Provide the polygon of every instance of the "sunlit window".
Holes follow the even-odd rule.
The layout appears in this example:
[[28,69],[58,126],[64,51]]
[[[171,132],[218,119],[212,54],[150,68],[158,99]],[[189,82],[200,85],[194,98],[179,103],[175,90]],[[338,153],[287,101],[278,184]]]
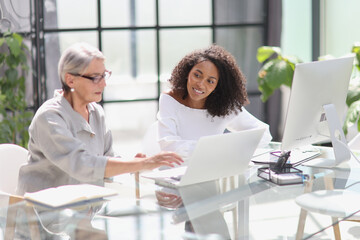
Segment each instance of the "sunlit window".
[[131,156],[136,153],[141,151],[141,141],[147,129],[156,119],[156,114],[158,110],[158,100],[160,93],[168,88],[167,82],[172,70],[180,59],[189,52],[197,48],[205,47],[214,42],[226,48],[237,58],[239,65],[247,77],[250,99],[255,98],[247,109],[262,120],[263,116],[263,104],[257,100],[258,94],[256,79],[256,75],[259,65],[256,60],[256,49],[263,44],[266,26],[265,21],[266,5],[263,0],[181,0],[75,0],[43,0],[45,58],[44,59],[47,98],[52,97],[53,90],[60,87],[56,69],[57,63],[62,51],[74,42],[84,41],[100,48],[106,56],[106,67],[112,70],[112,76],[107,82],[107,86],[104,92],[102,103],[106,113],[108,125],[113,133],[115,150],[123,155]]

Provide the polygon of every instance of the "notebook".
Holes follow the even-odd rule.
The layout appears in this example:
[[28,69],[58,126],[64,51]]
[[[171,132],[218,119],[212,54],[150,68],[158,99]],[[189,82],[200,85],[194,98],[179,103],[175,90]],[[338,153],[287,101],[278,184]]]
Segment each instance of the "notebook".
[[166,170],[143,173],[141,176],[147,178],[155,180],[156,184],[163,186],[175,188],[218,179],[243,173],[248,167],[251,159],[262,137],[265,130],[264,128],[259,128],[257,129],[253,129],[217,135],[207,136],[200,138],[192,154],[187,161],[188,162],[188,166],[179,167]]
[[55,208],[68,207],[88,204],[88,203],[101,200],[106,197],[114,196],[118,194],[116,190],[95,185],[87,184],[79,184],[77,185],[65,185],[53,188],[49,188],[35,192],[29,193],[25,193],[24,199],[33,203],[49,208]]

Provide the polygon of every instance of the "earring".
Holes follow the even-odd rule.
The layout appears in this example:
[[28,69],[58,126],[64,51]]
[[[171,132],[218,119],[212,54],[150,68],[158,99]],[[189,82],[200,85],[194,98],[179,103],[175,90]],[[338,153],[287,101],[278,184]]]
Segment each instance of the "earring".
[[70,91],[73,92],[76,90],[73,88],[71,88]]

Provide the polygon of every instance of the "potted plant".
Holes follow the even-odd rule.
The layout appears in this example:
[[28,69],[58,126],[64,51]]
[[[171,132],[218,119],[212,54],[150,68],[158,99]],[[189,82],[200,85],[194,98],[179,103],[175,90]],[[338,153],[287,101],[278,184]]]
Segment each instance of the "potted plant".
[[[261,46],[263,47],[258,48],[257,55],[257,60],[264,64],[259,71],[257,80],[259,89],[261,93],[261,100],[265,103],[277,88],[278,90],[281,86],[285,86],[291,88],[293,75],[295,67],[295,64],[303,62],[300,59],[294,56],[283,56],[280,47]],[[351,52],[356,54],[356,56],[351,79],[350,78],[349,90],[347,96],[346,103],[348,107],[343,128],[345,135],[348,133],[348,129],[354,124],[357,123],[357,129],[360,133],[360,122],[358,121],[360,113],[360,64],[359,66],[360,58],[360,43],[355,43],[352,48]],[[328,55],[319,57],[319,60],[325,60],[333,57]]]
[[28,131],[28,127],[31,121],[33,115],[32,111],[27,110],[27,106],[25,98],[25,77],[29,69],[27,62],[27,54],[29,54],[29,50],[23,42],[23,37],[16,33],[7,32],[0,36],[0,105],[0,143],[14,143],[26,147],[29,139]]

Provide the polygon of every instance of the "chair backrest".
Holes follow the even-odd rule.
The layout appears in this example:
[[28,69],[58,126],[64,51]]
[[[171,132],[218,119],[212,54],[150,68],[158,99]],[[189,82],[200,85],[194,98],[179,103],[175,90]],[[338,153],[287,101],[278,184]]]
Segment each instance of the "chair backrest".
[[18,145],[14,144],[10,144],[6,143],[7,144],[0,144],[0,191],[2,191],[11,194],[15,194],[16,189],[18,182],[18,176],[21,165],[27,162],[28,154],[28,150]]

